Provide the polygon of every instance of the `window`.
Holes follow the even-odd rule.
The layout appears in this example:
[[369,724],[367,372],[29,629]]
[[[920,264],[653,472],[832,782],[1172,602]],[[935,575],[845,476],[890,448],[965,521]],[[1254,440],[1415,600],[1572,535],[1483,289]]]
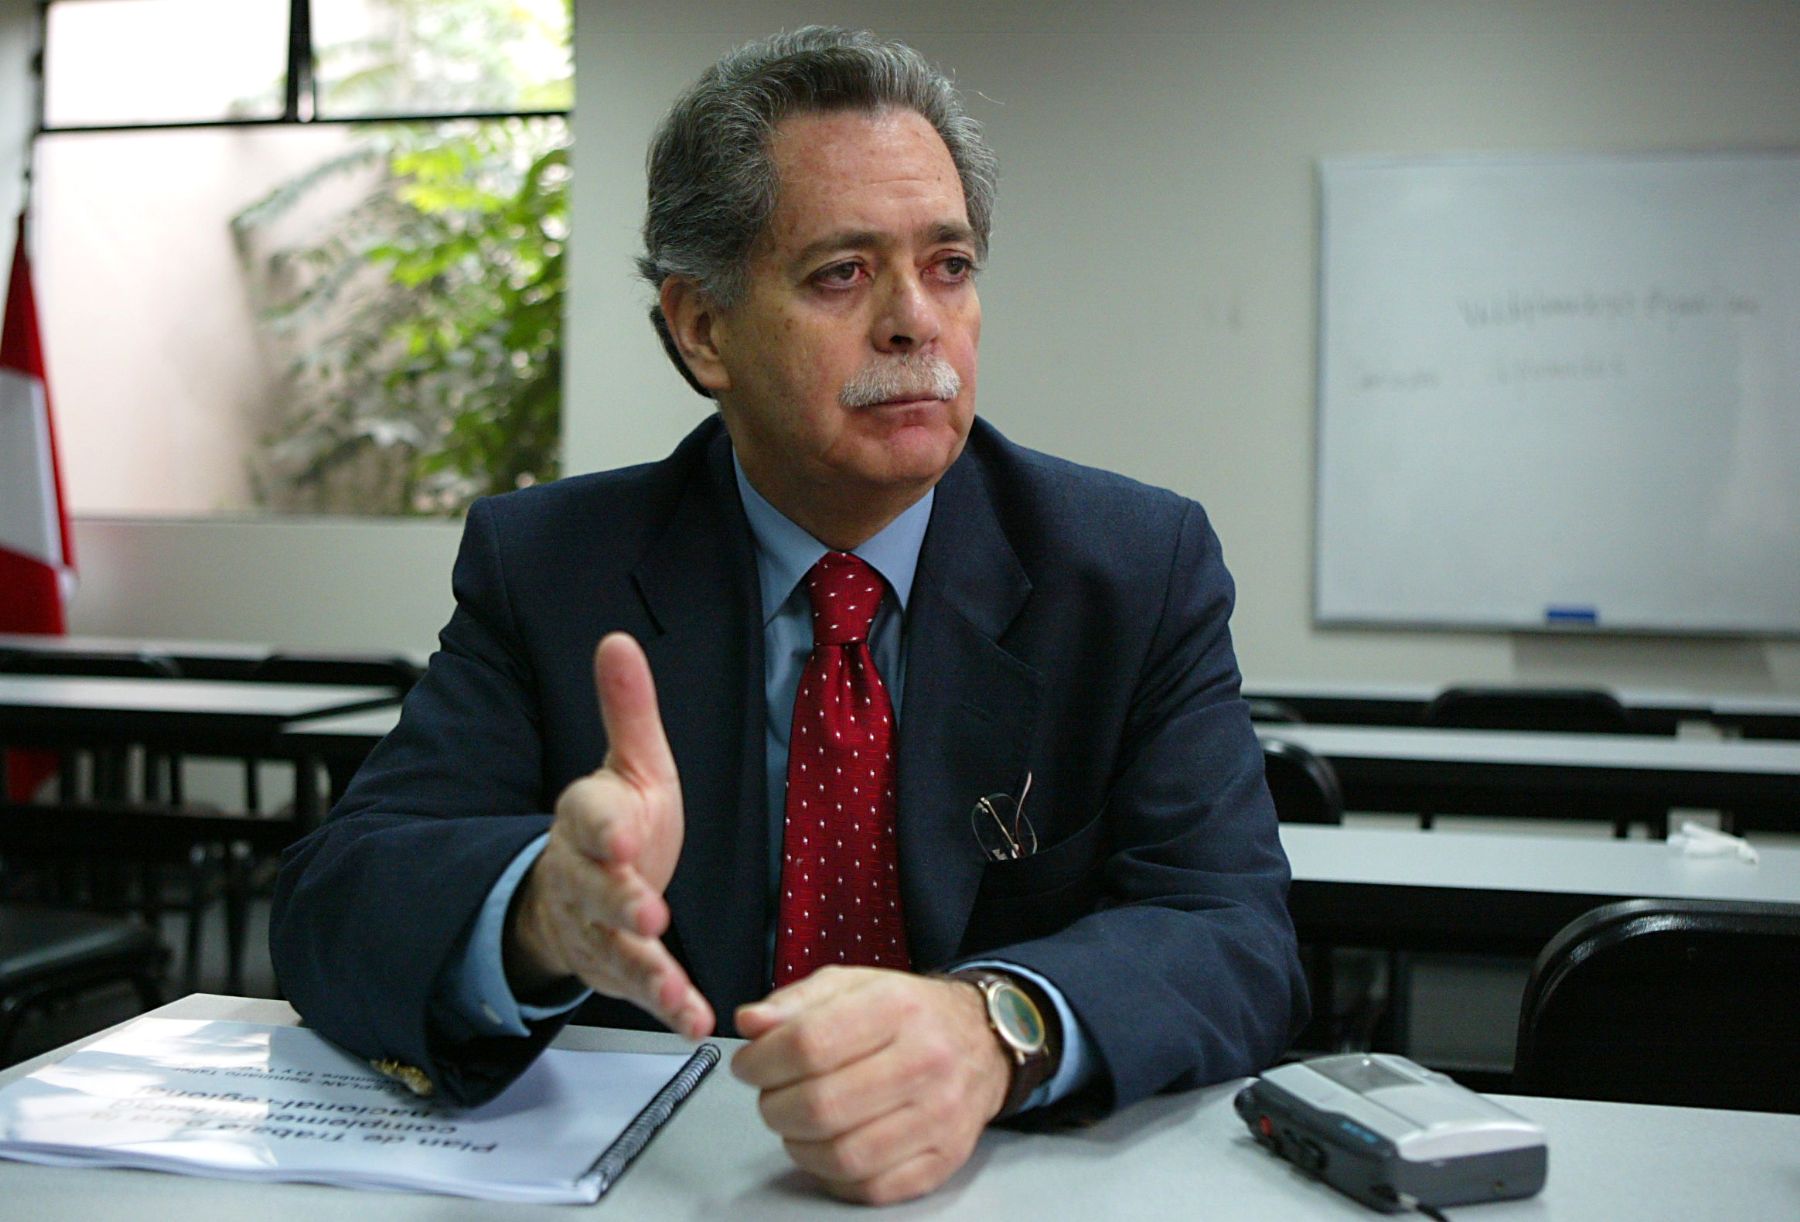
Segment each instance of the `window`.
[[572,79],[569,0],[51,0],[45,12],[43,129],[34,153],[34,253],[69,499],[86,514],[456,513],[474,496],[556,476],[559,464],[561,323]]

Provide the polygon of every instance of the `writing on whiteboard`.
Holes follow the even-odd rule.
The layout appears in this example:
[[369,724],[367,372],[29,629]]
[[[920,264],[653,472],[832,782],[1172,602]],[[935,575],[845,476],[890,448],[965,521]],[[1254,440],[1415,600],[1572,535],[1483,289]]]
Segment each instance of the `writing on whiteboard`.
[[1435,369],[1428,368],[1363,369],[1356,375],[1355,388],[1360,392],[1383,391],[1417,391],[1437,389],[1442,381],[1442,374]]
[[1464,324],[1474,330],[1510,327],[1526,327],[1563,322],[1594,322],[1616,324],[1643,322],[1674,324],[1713,318],[1738,318],[1758,316],[1763,306],[1760,298],[1752,293],[1733,290],[1676,288],[1653,286],[1645,290],[1573,290],[1513,289],[1481,297],[1458,297],[1456,305]]
[[1497,360],[1492,372],[1493,383],[1503,386],[1620,380],[1626,376],[1626,368],[1623,358],[1616,354],[1583,353],[1578,355],[1502,357]]

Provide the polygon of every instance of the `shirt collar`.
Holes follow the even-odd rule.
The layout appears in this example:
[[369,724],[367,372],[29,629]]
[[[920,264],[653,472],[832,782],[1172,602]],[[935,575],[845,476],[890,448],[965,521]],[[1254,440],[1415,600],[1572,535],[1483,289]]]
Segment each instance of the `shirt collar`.
[[[829,549],[779,511],[751,485],[733,449],[733,467],[740,495],[756,546],[765,627],[777,613],[805,575]],[[936,493],[934,487],[874,536],[853,551],[884,577],[905,612]]]

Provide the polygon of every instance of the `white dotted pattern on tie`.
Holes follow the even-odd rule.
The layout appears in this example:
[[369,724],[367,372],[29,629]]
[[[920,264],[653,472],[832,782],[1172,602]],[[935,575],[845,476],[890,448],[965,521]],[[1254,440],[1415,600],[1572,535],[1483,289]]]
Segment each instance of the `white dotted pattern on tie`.
[[[900,911],[893,805],[895,791],[890,701],[865,644],[882,595],[882,585],[862,560],[831,552],[806,577],[814,612],[815,643],[796,700],[784,838],[782,919],[777,949],[777,983],[785,983],[821,962],[852,962],[904,967],[909,963]],[[816,734],[815,751],[830,767],[810,770],[801,755]],[[828,919],[811,921],[815,910]]]

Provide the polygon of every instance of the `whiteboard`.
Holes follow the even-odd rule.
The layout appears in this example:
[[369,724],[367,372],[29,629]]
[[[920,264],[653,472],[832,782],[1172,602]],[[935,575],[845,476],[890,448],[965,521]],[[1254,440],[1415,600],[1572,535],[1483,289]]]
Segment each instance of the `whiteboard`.
[[1764,634],[1800,634],[1800,155],[1714,155],[1329,159],[1319,165],[1322,196],[1315,618],[1322,624]]

